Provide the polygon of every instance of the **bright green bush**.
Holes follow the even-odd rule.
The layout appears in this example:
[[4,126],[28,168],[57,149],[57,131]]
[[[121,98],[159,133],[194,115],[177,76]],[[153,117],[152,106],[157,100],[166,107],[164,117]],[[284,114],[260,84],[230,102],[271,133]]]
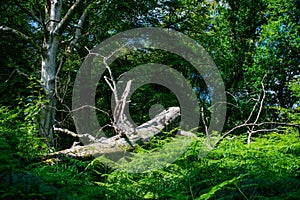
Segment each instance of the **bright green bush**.
[[[88,160],[84,161],[62,157],[53,165],[47,164],[41,159],[48,149],[37,135],[36,128],[29,123],[25,123],[22,119],[22,113],[2,107],[0,114],[0,147],[1,151],[0,160],[0,199],[134,199],[272,199],[300,199],[300,144],[297,131],[292,129],[280,134],[274,132],[252,136],[252,141],[248,146],[246,135],[240,135],[231,140],[225,139],[218,144],[206,157],[202,158],[199,154],[202,147],[201,136],[193,143],[186,153],[173,163],[162,168],[142,173],[130,173],[118,170],[112,166],[106,166],[101,159]],[[147,156],[146,152],[152,152],[163,147],[173,138],[159,136],[146,145],[136,149],[137,157]],[[177,149],[175,144],[172,148],[168,147],[171,151]],[[168,133],[172,136],[172,132]]]
[[246,144],[247,137],[239,136],[232,140],[225,139],[212,151],[204,158],[199,158],[198,152],[194,150],[198,148],[200,143],[195,143],[186,154],[174,163],[162,169],[141,174],[132,174],[116,170],[106,175],[106,178],[96,182],[99,186],[107,189],[106,199],[296,199],[300,197],[300,158],[299,160],[300,146],[299,139],[297,133],[287,134],[272,133],[255,137],[250,145]]

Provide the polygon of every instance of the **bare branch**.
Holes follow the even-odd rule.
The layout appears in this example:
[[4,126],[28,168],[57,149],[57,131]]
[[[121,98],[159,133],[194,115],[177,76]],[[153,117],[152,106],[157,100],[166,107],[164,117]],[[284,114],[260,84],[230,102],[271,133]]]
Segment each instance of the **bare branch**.
[[42,21],[39,19],[41,18],[39,18],[31,11],[26,8],[21,4],[19,0],[15,0],[16,3],[18,7],[22,10],[28,15],[32,17],[32,19],[33,19],[39,23],[42,24]]
[[59,22],[54,31],[54,33],[60,35],[64,30],[72,19],[72,18],[75,14],[78,9],[79,9],[82,4],[84,0],[76,0],[75,2],[69,9],[65,15],[60,22]]
[[[252,123],[256,124],[258,121],[260,117],[260,116],[263,106],[266,95],[266,93],[263,82],[266,75],[263,78],[263,79],[261,83],[262,88],[263,92],[263,95],[261,99],[260,104],[259,110],[256,117],[255,121]],[[248,142],[249,145],[251,137],[254,132],[254,126],[250,128],[249,127],[248,139],[247,143]],[[260,99],[261,98],[259,98],[256,103],[252,111],[253,111],[255,110],[256,106],[257,106]],[[252,115],[253,112],[251,112],[251,114],[250,115]],[[251,118],[251,116],[250,117],[249,115],[249,119]]]
[[284,131],[276,128],[272,128],[274,129],[263,129],[252,131],[251,134],[257,133],[260,132],[271,132],[280,131]]
[[75,33],[74,37],[70,43],[67,50],[67,53],[71,53],[73,50],[73,48],[79,39],[81,34],[81,32],[83,28],[84,23],[87,15],[87,10],[86,8],[79,19],[78,24],[77,24]]
[[95,110],[105,114],[108,116],[110,116],[109,113],[100,109],[99,108],[88,105],[84,105],[80,107],[72,110],[70,111],[72,112],[80,110],[80,109],[89,108],[95,109]]
[[[116,87],[116,83],[113,76],[112,71],[107,62],[107,58],[105,56],[103,59],[103,62],[105,66],[109,73],[110,79],[111,80],[106,79],[106,81],[109,85],[114,95],[116,104],[118,103],[118,96]],[[107,82],[111,81],[110,82],[110,83]]]
[[66,51],[65,55],[64,55],[61,57],[57,72],[56,71],[55,80],[55,92],[58,99],[58,100],[62,101],[62,100],[59,95],[58,90],[59,76],[58,76],[62,67],[62,66],[66,60],[66,59],[72,52],[75,45],[80,37],[84,22],[87,15],[87,9],[85,9],[81,16],[79,20],[76,28],[75,35],[72,40],[71,40],[69,45]]
[[257,122],[259,119],[263,106],[266,95],[266,93],[263,82],[265,77],[264,75],[262,82],[261,83],[261,84],[263,92],[263,94],[260,104],[259,111],[257,115],[256,120],[255,119],[254,123],[258,123]]
[[15,72],[16,72],[21,75],[27,78],[29,77],[29,75],[25,73],[18,69],[14,69],[11,73],[9,77],[4,81],[4,84],[8,83],[8,82]]
[[65,129],[53,127],[54,131],[59,131],[60,132],[67,133],[67,134],[72,136],[73,137],[81,137],[81,135],[79,134],[77,134],[67,129]]
[[[95,143],[92,143],[88,145],[82,146],[73,146],[72,148],[48,154],[45,159],[61,155],[64,155],[74,157],[80,157],[99,156],[104,154],[108,155],[112,153],[124,152],[126,150],[131,149],[136,145],[150,140],[151,137],[161,132],[161,131],[167,124],[171,122],[175,119],[180,116],[180,107],[171,107],[164,111],[159,114],[151,120],[143,124],[136,128],[136,132],[133,134],[128,136],[128,138],[122,137],[118,135],[108,138],[102,138],[98,139]],[[63,129],[56,128],[57,131],[60,131],[74,135],[77,137],[77,134],[70,131]],[[194,134],[188,134],[189,137],[194,137]]]
[[205,118],[204,109],[202,106],[201,110],[202,114],[201,113],[202,119],[202,121],[204,125],[206,137],[207,136],[209,135],[208,130],[206,119]]
[[[220,140],[224,139],[226,137],[231,133],[240,128],[247,127],[260,127],[264,125],[270,125],[285,126],[294,127],[299,129],[300,131],[300,125],[296,124],[285,123],[275,122],[263,122],[261,123],[245,123],[237,126],[228,131],[224,134],[222,136]],[[253,131],[256,132],[262,132],[260,131]]]
[[24,39],[27,40],[40,52],[42,51],[41,46],[36,43],[33,39],[33,38],[28,36],[20,31],[17,30],[6,26],[0,26],[0,30],[3,31],[7,31],[11,32]]
[[124,46],[128,45],[130,43],[125,43],[119,48],[114,51],[109,55],[106,57],[102,55],[93,53],[90,53],[89,49],[89,54],[94,54],[102,57],[104,66],[105,66],[108,71],[109,75],[109,78],[105,76],[104,77],[105,80],[108,85],[112,91],[114,96],[115,103],[115,107],[113,113],[113,123],[112,123],[115,130],[118,134],[132,134],[134,131],[134,129],[129,121],[128,122],[124,113],[125,108],[128,103],[127,98],[130,92],[131,84],[132,80],[128,81],[120,99],[119,98],[115,80],[111,69],[107,61],[110,58],[117,52],[121,50]]
[[66,133],[74,137],[83,138],[83,137],[88,138],[88,139],[90,142],[91,143],[98,141],[97,140],[96,138],[89,134],[77,134],[67,129],[65,129],[53,127],[54,131],[57,131],[61,132]]
[[249,123],[248,122],[251,118],[259,103],[261,95],[260,97],[259,95],[258,99],[256,99],[255,105],[253,107],[250,114],[249,114],[248,118],[245,122],[245,123]]
[[[260,98],[256,99],[256,102],[249,115],[247,119],[244,123],[234,127],[230,130],[223,134],[221,138],[217,143],[218,143],[223,139],[236,130],[242,128],[248,128],[247,134],[248,132],[248,137],[247,141],[249,145],[250,142],[251,140],[251,136],[255,133],[262,132],[279,131],[278,130],[277,128],[265,129],[261,129],[255,130],[255,128],[263,126],[271,125],[282,126],[286,126],[293,127],[297,128],[299,133],[299,138],[300,136],[300,125],[296,124],[285,123],[277,122],[265,122],[257,123],[261,116],[261,114],[263,107],[264,101],[266,97],[266,93],[265,88],[263,83],[265,76],[264,76],[262,81],[261,84],[263,92],[262,97],[258,97]],[[252,116],[258,105],[259,105],[259,107],[258,112],[254,121],[255,122],[249,123],[249,122]]]
[[114,118],[114,122],[113,124],[116,131],[120,134],[132,134],[134,131],[134,129],[130,122],[127,119],[125,114],[124,113],[125,108],[128,103],[127,98],[130,92],[131,86],[131,80],[129,80],[126,85],[125,89],[120,99],[118,100],[117,101],[117,105],[116,103],[113,116]]
[[129,80],[126,85],[125,89],[120,100],[118,100],[118,105],[116,105],[114,113],[114,115],[116,118],[116,123],[117,121],[118,120],[123,121],[124,110],[127,103],[127,98],[130,92],[131,84],[131,82],[133,81]]
[[[111,78],[110,80],[107,76],[104,76],[104,78],[106,82],[110,88],[113,92],[113,94],[115,94],[114,90],[115,92],[115,88],[112,86],[111,82]],[[115,101],[117,99],[116,95],[115,97]]]

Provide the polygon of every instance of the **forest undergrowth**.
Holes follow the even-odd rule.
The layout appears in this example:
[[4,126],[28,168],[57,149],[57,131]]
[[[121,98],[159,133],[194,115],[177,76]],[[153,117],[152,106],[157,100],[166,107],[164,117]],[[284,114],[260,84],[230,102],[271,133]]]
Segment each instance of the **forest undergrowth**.
[[[18,123],[9,123],[9,121],[17,121],[17,115],[8,112],[10,117],[2,116],[0,135],[0,147],[1,151],[0,158],[0,199],[7,199],[200,199],[300,199],[300,148],[299,135],[295,129],[288,129],[283,133],[266,133],[253,136],[251,143],[247,145],[247,135],[242,134],[229,139],[225,138],[205,157],[199,156],[202,144],[200,139],[195,140],[185,154],[173,163],[169,164],[162,168],[142,173],[129,173],[107,165],[103,164],[101,158],[81,160],[64,157],[59,162],[54,159],[42,160],[43,155],[49,150],[40,140],[27,130],[23,129],[15,130],[16,126],[21,127]],[[168,142],[158,136],[149,143],[136,149],[137,154],[149,152],[149,146],[153,149],[159,149]]]

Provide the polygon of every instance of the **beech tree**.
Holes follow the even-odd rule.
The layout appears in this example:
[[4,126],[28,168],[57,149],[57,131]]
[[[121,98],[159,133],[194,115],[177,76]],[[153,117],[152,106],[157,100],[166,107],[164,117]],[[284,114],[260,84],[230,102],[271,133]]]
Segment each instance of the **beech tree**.
[[[5,13],[0,25],[0,32],[4,34],[11,35],[27,42],[27,47],[32,49],[34,53],[39,58],[40,66],[40,70],[33,69],[40,74],[40,84],[42,88],[43,101],[40,109],[39,122],[39,131],[42,137],[45,138],[48,146],[54,145],[54,129],[56,122],[56,115],[58,103],[62,103],[59,89],[60,76],[65,64],[69,57],[76,53],[80,55],[76,59],[83,59],[94,45],[100,42],[114,33],[124,30],[149,24],[154,24],[158,22],[158,18],[164,16],[158,16],[153,12],[148,11],[158,5],[156,1],[127,2],[109,1],[100,1],[76,0],[72,1],[56,0],[46,1],[32,0],[25,2],[17,0],[9,0],[2,4],[3,9],[13,8],[14,12],[22,15],[16,19],[20,20],[20,24],[26,24],[27,30],[11,22]],[[170,5],[164,9],[171,9]],[[108,17],[113,15],[113,20]]]
[[[292,10],[291,15],[285,15],[289,11],[282,9],[274,9],[282,6],[274,1],[267,2],[258,0],[253,4],[245,1],[213,1],[209,3],[201,1],[178,0],[170,1],[121,1],[75,0],[71,1],[63,0],[42,1],[38,0],[23,1],[19,0],[7,0],[1,3],[1,18],[0,25],[1,43],[2,47],[14,44],[11,48],[14,53],[9,52],[10,48],[6,47],[3,52],[10,55],[1,55],[4,60],[13,59],[5,62],[4,66],[11,65],[15,62],[24,66],[16,67],[15,72],[21,75],[19,86],[24,82],[23,78],[32,75],[39,76],[42,91],[43,99],[39,117],[39,132],[49,146],[55,144],[54,126],[58,132],[67,127],[58,125],[58,119],[57,114],[62,106],[70,106],[71,86],[81,62],[93,47],[112,35],[136,27],[152,26],[175,29],[184,33],[195,39],[209,51],[220,69],[228,92],[229,102],[234,105],[238,95],[238,110],[234,107],[228,106],[230,110],[227,123],[226,129],[230,130],[232,126],[238,126],[251,112],[256,101],[251,101],[252,105],[241,112],[242,108],[248,101],[255,97],[256,91],[260,89],[261,80],[265,73],[269,75],[265,78],[266,91],[275,91],[271,101],[268,95],[265,100],[266,105],[275,105],[279,102],[282,107],[289,107],[294,104],[295,98],[285,98],[291,93],[286,85],[299,73],[298,63],[297,23],[299,10],[297,6],[293,7],[292,1],[285,1]],[[125,56],[117,60],[118,69],[112,72],[118,76],[135,64],[142,64],[148,62],[169,64],[184,74],[194,87],[204,109],[205,114],[209,115],[208,93],[201,77],[192,70],[190,66],[173,55],[161,51],[149,52],[142,55],[138,53]],[[141,102],[136,103],[135,111],[140,124],[144,123],[150,103],[144,104],[151,98],[160,96],[161,101],[169,102],[175,102],[171,94],[160,95],[148,85],[145,89],[148,97]],[[106,95],[98,101],[98,107],[107,109],[110,96]],[[265,42],[275,41],[279,38],[289,44],[284,47],[279,44],[275,47]],[[268,108],[263,110],[261,116],[267,117],[276,114]],[[110,90],[109,84],[103,82],[99,85],[107,87],[101,91]],[[272,85],[274,81],[282,86],[279,91]],[[282,35],[282,29],[286,27],[289,31]],[[270,35],[267,30],[274,30],[275,35]],[[100,117],[106,124],[110,120]],[[112,123],[119,124],[121,117]],[[69,96],[62,95],[62,88]],[[176,105],[169,104],[165,107],[171,107]],[[72,111],[67,108],[68,116]],[[10,77],[11,73],[4,71]],[[277,17],[284,14],[284,18]],[[69,76],[65,73],[74,73]],[[10,89],[17,90],[11,86]]]
[[[1,25],[0,30],[4,31],[8,31],[15,34],[31,43],[41,58],[41,85],[43,89],[45,97],[45,103],[41,109],[40,124],[39,122],[40,134],[46,138],[48,146],[53,144],[53,126],[55,123],[55,116],[57,100],[55,96],[55,81],[61,67],[65,58],[61,58],[61,61],[58,65],[58,50],[62,40],[62,34],[65,32],[66,28],[74,17],[76,13],[80,13],[80,16],[77,20],[77,25],[75,33],[72,38],[68,42],[68,47],[65,54],[72,52],[73,48],[80,36],[87,13],[87,4],[82,0],[77,0],[71,4],[59,0],[45,1],[43,5],[40,1],[35,1],[23,2],[16,0],[17,1],[7,2],[8,4],[13,3],[30,18],[29,24],[38,27],[37,31],[30,34],[32,35],[28,35],[18,30],[6,25]],[[40,31],[42,34],[42,41],[37,38]],[[68,8],[66,12],[64,10],[68,5]]]
[[[74,50],[78,51],[78,40],[82,37],[82,33],[85,23],[90,23],[91,26],[95,25],[93,21],[97,21],[97,19],[87,19],[89,15],[98,16],[98,20],[101,17],[99,13],[107,11],[111,12],[112,7],[122,8],[123,10],[116,19],[116,21],[129,11],[128,9],[132,4],[121,2],[119,6],[117,1],[95,1],[78,0],[72,1],[54,0],[44,1],[34,0],[28,1],[10,0],[1,5],[8,8],[13,7],[17,13],[22,13],[25,21],[23,24],[26,23],[34,30],[24,32],[19,27],[7,20],[3,20],[0,25],[0,31],[10,34],[15,34],[15,36],[29,42],[29,46],[33,47],[35,52],[40,56],[41,69],[40,72],[40,84],[43,89],[44,101],[40,114],[39,129],[41,135],[46,138],[47,144],[51,146],[54,142],[53,133],[53,128],[55,121],[57,102],[59,98],[58,91],[59,74],[66,60]],[[136,3],[135,7],[140,7],[132,14],[136,16],[138,11],[142,16],[141,8],[141,4]],[[84,36],[90,38],[97,36],[91,33]],[[147,10],[151,2],[144,6],[144,10]],[[81,55],[83,57],[82,50],[85,46],[81,46]],[[108,26],[103,23],[103,27]],[[104,18],[108,19],[106,15]]]

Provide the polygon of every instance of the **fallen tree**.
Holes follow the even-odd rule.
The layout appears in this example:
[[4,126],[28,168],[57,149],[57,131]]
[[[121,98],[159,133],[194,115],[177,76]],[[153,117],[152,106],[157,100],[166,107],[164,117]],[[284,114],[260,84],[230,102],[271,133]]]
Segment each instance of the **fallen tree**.
[[[159,133],[170,123],[180,116],[180,107],[171,107],[162,111],[150,120],[136,127],[134,127],[125,114],[125,109],[130,101],[129,96],[131,88],[132,80],[128,80],[123,91],[117,90],[117,83],[113,76],[112,71],[107,61],[110,58],[98,55],[101,58],[109,76],[103,76],[113,94],[114,106],[112,109],[112,120],[110,126],[115,130],[116,135],[109,138],[104,137],[96,138],[93,134],[87,133],[75,133],[66,129],[54,127],[54,131],[62,132],[78,138],[83,142],[84,146],[74,145],[71,148],[48,154],[45,158],[50,158],[63,155],[74,157],[97,157],[102,155],[119,154],[128,150],[132,149],[137,145],[149,141],[151,137]],[[93,107],[90,105],[84,105],[75,109],[75,112],[82,109],[98,109]],[[182,135],[194,136],[194,134],[182,131]]]
[[[128,134],[126,133],[122,135],[119,134],[115,136],[108,138],[103,137],[99,139],[97,139],[90,135],[86,134],[77,134],[66,129],[54,128],[54,130],[66,133],[78,138],[87,137],[94,142],[84,146],[77,146],[75,145],[68,149],[48,154],[46,157],[49,158],[55,157],[60,155],[64,155],[74,157],[97,157],[103,155],[107,155],[112,154],[121,153],[134,148],[137,145],[149,141],[152,136],[156,135],[162,131],[166,126],[180,116],[180,107],[170,107],[157,115],[152,119],[142,124],[136,128],[132,133]],[[187,136],[192,136],[191,134]]]

